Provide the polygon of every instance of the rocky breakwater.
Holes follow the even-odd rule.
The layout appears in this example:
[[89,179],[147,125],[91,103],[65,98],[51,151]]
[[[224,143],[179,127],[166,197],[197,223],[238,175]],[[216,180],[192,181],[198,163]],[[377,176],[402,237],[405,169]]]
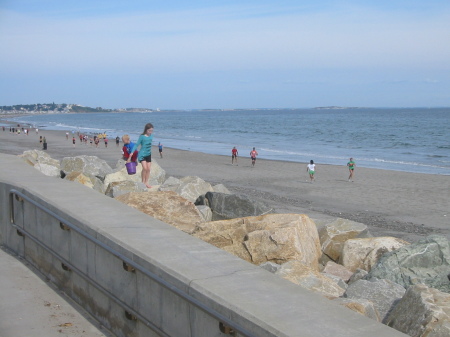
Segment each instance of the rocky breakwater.
[[305,214],[274,214],[271,208],[246,196],[232,194],[222,185],[213,186],[198,177],[166,178],[164,170],[153,161],[150,182],[152,189],[147,189],[140,181],[139,167],[136,175],[128,176],[123,161],[119,160],[114,170],[98,157],[84,156],[65,158],[60,162],[51,158],[43,151],[25,151],[22,157],[28,163],[44,174],[59,178],[68,179],[94,189],[226,251],[292,282],[326,297],[336,303],[412,336],[419,337],[437,337],[450,336],[450,243],[444,237],[430,236],[416,243],[409,243],[395,237],[372,237],[365,225],[344,219],[336,219],[319,227]]

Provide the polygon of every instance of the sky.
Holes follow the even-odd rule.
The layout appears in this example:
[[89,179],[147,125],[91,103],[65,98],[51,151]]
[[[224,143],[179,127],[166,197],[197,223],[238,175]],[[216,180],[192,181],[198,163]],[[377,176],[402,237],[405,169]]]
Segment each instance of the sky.
[[200,109],[303,108],[323,106],[371,107],[450,107],[450,0],[367,0],[329,1],[278,0],[218,1],[82,0],[72,1],[50,0],[0,0],[0,105],[47,103],[63,103],[105,108]]

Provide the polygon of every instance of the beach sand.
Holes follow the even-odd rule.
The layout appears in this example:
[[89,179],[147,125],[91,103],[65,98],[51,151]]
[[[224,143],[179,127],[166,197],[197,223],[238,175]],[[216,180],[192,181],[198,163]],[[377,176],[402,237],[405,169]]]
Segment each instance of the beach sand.
[[[166,172],[166,177],[197,176],[213,184],[222,183],[233,193],[245,194],[252,198],[264,201],[273,207],[277,213],[306,213],[319,225],[338,217],[349,219],[368,225],[372,236],[393,236],[412,242],[431,234],[441,234],[450,239],[450,176],[412,173],[356,167],[353,182],[348,181],[348,170],[345,163],[341,166],[316,164],[316,181],[311,184],[306,169],[306,163],[298,163],[257,159],[255,167],[252,169],[249,155],[250,149],[239,149],[238,166],[231,166],[231,153],[222,156],[165,148],[163,152],[164,158],[160,160],[157,147],[153,147],[153,158]],[[48,143],[47,153],[53,158],[60,160],[65,157],[84,155],[98,156],[114,168],[121,157],[122,143],[116,148],[115,139],[116,135],[111,135],[107,149],[102,141],[98,147],[81,144],[77,138],[76,147],[72,146],[72,133],[66,141],[65,131],[39,130],[38,136],[33,128],[29,135],[12,135],[7,127],[5,132],[0,129],[0,152],[17,155],[32,149],[43,149],[39,142],[39,136],[45,136]]]

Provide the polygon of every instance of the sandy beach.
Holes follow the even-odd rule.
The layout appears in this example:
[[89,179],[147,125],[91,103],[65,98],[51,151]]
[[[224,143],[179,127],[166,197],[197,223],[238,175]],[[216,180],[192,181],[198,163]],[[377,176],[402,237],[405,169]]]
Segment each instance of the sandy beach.
[[[373,236],[394,236],[412,242],[432,233],[444,235],[450,239],[450,176],[411,173],[355,167],[354,182],[348,182],[348,170],[345,163],[341,166],[316,164],[316,181],[310,184],[305,163],[299,163],[258,159],[253,169],[248,155],[251,149],[239,149],[238,166],[231,164],[231,153],[222,156],[165,148],[163,152],[164,158],[160,160],[157,148],[153,148],[153,158],[166,172],[167,177],[197,176],[211,183],[221,183],[234,193],[240,193],[266,202],[272,206],[277,213],[306,213],[319,224],[337,217],[349,219],[366,224]],[[40,130],[38,135],[33,128],[29,135],[13,135],[7,127],[5,132],[0,129],[0,152],[17,155],[26,150],[33,149],[41,150],[42,146],[39,142],[39,136],[45,136],[48,143],[47,153],[52,157],[60,160],[65,157],[84,155],[97,156],[105,160],[114,168],[121,157],[122,142],[118,148],[114,139],[116,135],[111,135],[107,149],[102,141],[98,147],[81,144],[77,138],[76,147],[72,145],[72,135],[66,140],[65,131],[54,131]]]

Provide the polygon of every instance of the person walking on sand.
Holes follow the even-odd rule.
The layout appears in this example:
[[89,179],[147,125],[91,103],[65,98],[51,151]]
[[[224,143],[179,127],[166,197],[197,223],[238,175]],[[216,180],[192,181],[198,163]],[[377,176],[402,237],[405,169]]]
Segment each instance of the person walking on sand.
[[350,158],[348,163],[347,164],[349,171],[349,176],[348,180],[349,182],[352,181],[353,183],[353,178],[354,170],[356,165],[353,159],[354,158]]
[[231,150],[232,154],[232,165],[234,165],[234,161],[236,161],[236,165],[238,166],[237,155],[238,157],[238,151],[235,146],[234,148],[233,146],[232,152]]
[[163,157],[163,146],[159,141],[158,148],[161,160]]
[[119,136],[116,136],[115,140],[116,142],[116,147],[119,147],[120,140]]
[[[129,153],[133,153],[140,145],[140,148],[138,154],[138,160],[142,166],[142,172],[141,176],[142,180],[142,184],[143,182],[147,188],[152,188],[148,183],[150,177],[151,165],[151,155],[153,136],[152,134],[154,129],[153,125],[151,123],[147,123],[144,128],[144,132],[140,135],[138,140]],[[127,158],[127,163],[131,161],[131,157]]]
[[255,165],[256,159],[256,155],[257,157],[258,153],[255,149],[255,147],[252,148],[254,149],[250,152],[251,162],[252,167],[256,166]]
[[75,137],[74,136],[72,140],[73,144],[73,147],[75,147],[76,141]]
[[310,160],[310,162],[307,166],[307,171],[309,174],[311,184],[314,180],[315,181],[314,175],[315,173],[315,165],[313,160]]
[[104,141],[105,147],[109,146],[108,145],[108,138],[106,137],[105,136]]

